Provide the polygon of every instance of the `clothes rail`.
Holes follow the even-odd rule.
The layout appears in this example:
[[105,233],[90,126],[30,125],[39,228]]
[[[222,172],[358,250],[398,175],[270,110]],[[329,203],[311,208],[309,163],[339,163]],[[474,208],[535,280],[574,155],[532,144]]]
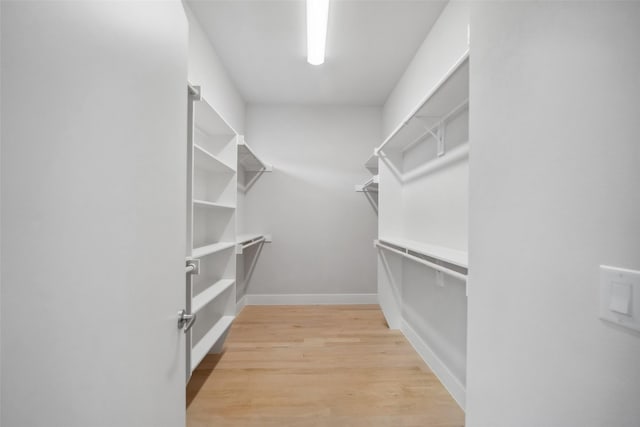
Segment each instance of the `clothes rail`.
[[266,240],[264,236],[261,236],[261,237],[251,240],[244,242],[239,246],[241,246],[241,250],[243,251],[247,248],[259,243],[263,242]]
[[438,264],[429,261],[415,256],[410,254],[409,251],[418,253],[417,251],[404,248],[398,249],[387,244],[377,239],[374,243],[377,248],[383,249],[400,255],[415,262],[422,264],[431,268],[458,279],[462,280],[466,282],[467,278],[467,275]]

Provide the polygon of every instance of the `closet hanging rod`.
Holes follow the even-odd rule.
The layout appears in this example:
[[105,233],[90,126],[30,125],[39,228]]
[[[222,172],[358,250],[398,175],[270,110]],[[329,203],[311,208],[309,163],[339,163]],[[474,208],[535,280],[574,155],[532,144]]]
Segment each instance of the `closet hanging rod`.
[[265,241],[266,240],[264,236],[261,237],[253,240],[252,240],[247,243],[246,243],[241,246],[242,250],[243,250],[254,245]]
[[415,262],[422,264],[431,268],[435,270],[451,276],[466,282],[467,278],[467,275],[453,270],[412,255],[406,252],[389,246],[384,244],[378,240],[375,240],[375,246],[377,247],[400,255]]

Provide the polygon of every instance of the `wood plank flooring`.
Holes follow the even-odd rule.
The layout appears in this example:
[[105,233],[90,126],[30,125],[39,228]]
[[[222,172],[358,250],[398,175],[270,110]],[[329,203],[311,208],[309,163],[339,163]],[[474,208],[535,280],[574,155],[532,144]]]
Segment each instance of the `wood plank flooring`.
[[307,427],[458,427],[464,425],[464,414],[399,331],[389,331],[378,305],[336,306],[246,306],[233,325],[222,355],[208,355],[195,372],[187,388],[187,427],[280,427],[284,426]]

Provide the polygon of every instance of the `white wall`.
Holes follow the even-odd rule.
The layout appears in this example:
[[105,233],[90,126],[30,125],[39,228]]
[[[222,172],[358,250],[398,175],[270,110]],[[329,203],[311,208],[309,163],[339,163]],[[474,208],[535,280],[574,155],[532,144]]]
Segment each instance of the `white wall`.
[[[2,221],[2,197],[0,192],[0,243],[2,240],[2,229],[1,225]],[[2,318],[2,313],[1,309],[2,305],[2,275],[0,274],[0,323]],[[2,366],[2,333],[1,322],[0,325],[0,367]],[[1,131],[0,134],[0,189],[2,184],[1,177],[1,163],[2,142]],[[1,386],[0,389],[0,421],[2,418],[2,397]],[[2,271],[2,255],[1,244],[0,247],[0,272]],[[2,7],[0,7],[0,41],[1,37]],[[2,119],[1,108],[0,111],[0,131],[2,128]],[[0,101],[2,98],[2,84],[0,83]],[[2,370],[0,369],[0,384],[2,384]],[[1,67],[0,68],[0,82],[2,74]]]
[[376,255],[372,245],[376,232],[376,215],[363,194],[354,192],[354,185],[365,181],[370,175],[363,164],[371,154],[375,144],[381,140],[381,112],[379,108],[359,107],[286,107],[250,106],[247,117],[247,140],[274,168],[273,173],[262,176],[245,196],[245,227],[247,231],[261,231],[273,234],[273,243],[264,246],[247,290],[248,294],[369,294],[376,291]]
[[409,114],[415,110],[427,92],[436,85],[441,76],[464,54],[468,47],[469,3],[464,1],[451,1],[445,8],[420,47],[409,65],[391,93],[385,103],[383,111],[383,136],[387,136],[406,119]]
[[201,86],[203,95],[207,100],[240,135],[244,132],[245,124],[245,102],[232,81],[197,19],[186,3],[182,2],[189,22],[189,48],[188,77],[190,83]]
[[[0,243],[2,240],[2,229],[1,225],[2,221],[2,197],[0,192]],[[0,323],[2,318],[2,313],[1,309],[2,305],[2,275],[0,274]],[[0,325],[0,367],[2,366],[2,333],[1,322]],[[1,163],[2,142],[1,131],[0,134],[0,189],[2,184],[1,177]],[[0,421],[2,418],[2,397],[1,386],[0,389]],[[2,250],[0,244],[0,272],[2,271]],[[1,37],[2,7],[0,7],[0,41]],[[2,128],[2,119],[1,108],[0,111],[0,131]],[[0,101],[2,98],[2,84],[0,83]],[[0,369],[0,384],[2,384],[2,370]],[[0,66],[0,82],[1,82],[2,71]]]
[[598,319],[598,265],[605,264],[640,270],[640,126],[638,103],[640,96],[640,2],[497,2],[472,6],[471,133],[470,261],[467,420],[468,427],[535,426],[638,426],[640,418],[640,336]]
[[415,333],[433,355],[426,360],[462,408],[465,408],[465,389],[467,370],[466,362],[467,318],[467,299],[465,293],[465,284],[458,279],[444,275],[444,286],[438,286],[435,270],[405,259],[402,274],[402,295],[403,299],[402,316],[404,321]]
[[[466,252],[468,248],[468,197],[469,193],[468,182],[468,155],[460,155],[460,150],[469,147],[468,115],[466,112],[447,122],[444,132],[446,149],[442,158],[436,155],[437,141],[433,138],[429,138],[408,150],[404,154],[405,171],[419,171],[426,166],[432,168],[428,172],[419,174],[402,182],[402,213],[399,218],[402,237],[460,251]],[[398,211],[397,206],[384,206]],[[433,167],[434,163],[439,167]]]

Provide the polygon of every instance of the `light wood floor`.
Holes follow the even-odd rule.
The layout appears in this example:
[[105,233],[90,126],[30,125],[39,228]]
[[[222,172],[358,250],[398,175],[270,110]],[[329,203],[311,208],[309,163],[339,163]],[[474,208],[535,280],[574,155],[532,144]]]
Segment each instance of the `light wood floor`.
[[230,426],[253,427],[311,426],[316,427],[425,427],[463,426],[464,414],[399,331],[388,330],[378,305],[354,305],[350,306],[247,306],[235,321],[221,356],[208,355],[193,375],[187,389],[187,427],[226,427]]

